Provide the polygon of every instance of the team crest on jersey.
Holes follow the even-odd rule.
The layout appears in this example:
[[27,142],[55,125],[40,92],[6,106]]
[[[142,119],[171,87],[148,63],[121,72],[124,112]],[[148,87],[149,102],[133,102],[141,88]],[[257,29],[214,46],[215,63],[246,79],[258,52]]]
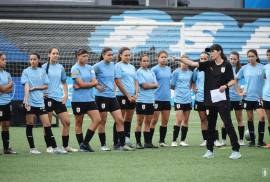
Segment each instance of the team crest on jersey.
[[176,104],[176,108],[179,109],[180,109],[180,104]]
[[159,108],[158,107],[158,104],[154,104],[155,109]]
[[247,106],[247,103],[244,103],[243,107],[244,107],[245,110]]
[[75,71],[71,73],[71,77],[76,77],[80,72],[79,71]]
[[105,109],[106,105],[105,103],[102,103],[101,106],[102,109]]
[[50,100],[48,103],[48,107],[51,107],[52,106],[52,102]]
[[126,103],[126,99],[122,99],[122,104],[125,105]]
[[146,106],[144,103],[142,106],[143,111],[144,109],[145,111]]
[[77,107],[76,110],[77,113],[80,113],[81,109],[80,111],[80,107]]
[[225,71],[225,67],[221,67],[221,72],[224,73]]

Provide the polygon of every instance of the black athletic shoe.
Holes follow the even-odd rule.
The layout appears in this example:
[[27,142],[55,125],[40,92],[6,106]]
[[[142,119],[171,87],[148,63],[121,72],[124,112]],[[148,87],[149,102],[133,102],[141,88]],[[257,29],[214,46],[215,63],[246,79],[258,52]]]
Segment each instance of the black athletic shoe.
[[94,151],[89,144],[87,145],[86,145],[83,143],[81,143],[80,146],[80,151],[83,152],[94,152]]
[[145,143],[144,146],[144,148],[159,148],[151,143]]
[[265,147],[267,144],[264,142],[258,142],[257,147]]
[[8,149],[3,151],[4,154],[17,154],[17,152],[15,152],[12,148],[8,148]]
[[255,142],[249,142],[248,146],[251,147],[255,147]]

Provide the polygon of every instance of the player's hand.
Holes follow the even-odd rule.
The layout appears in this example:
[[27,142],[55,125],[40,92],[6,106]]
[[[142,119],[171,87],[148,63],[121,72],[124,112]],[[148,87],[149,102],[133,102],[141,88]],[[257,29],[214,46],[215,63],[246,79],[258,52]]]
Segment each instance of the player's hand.
[[33,87],[30,87],[29,91],[33,91],[37,89],[34,85]]
[[99,84],[96,86],[96,89],[100,92],[104,92],[105,91],[105,87],[103,85]]
[[221,92],[224,92],[226,90],[227,86],[225,85],[223,85],[219,87],[219,91]]
[[128,96],[128,98],[129,102],[133,103],[137,101],[136,100],[133,96]]
[[93,87],[97,86],[99,83],[97,80],[96,80],[92,81],[92,83]]

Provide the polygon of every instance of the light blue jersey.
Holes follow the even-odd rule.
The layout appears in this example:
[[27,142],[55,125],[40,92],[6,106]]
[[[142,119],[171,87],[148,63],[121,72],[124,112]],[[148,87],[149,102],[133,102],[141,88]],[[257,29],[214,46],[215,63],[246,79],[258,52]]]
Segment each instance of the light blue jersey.
[[157,83],[156,77],[154,73],[154,72],[149,69],[147,69],[139,68],[137,71],[137,79],[139,86],[139,95],[137,99],[137,102],[146,103],[154,103],[155,99],[155,90],[157,89],[143,89],[142,86],[143,83]]
[[[66,73],[64,68],[61,64],[57,63],[55,64],[51,64],[49,65],[49,69],[47,74],[49,79],[48,90],[47,89],[48,97],[49,98],[53,99],[60,102],[62,101],[63,95],[62,82],[65,82],[67,78]],[[46,73],[46,70],[48,63],[46,63],[42,65],[42,67],[45,71]]]
[[239,71],[237,75],[237,80],[243,79],[244,77],[245,81],[245,94],[243,98],[244,100],[251,101],[257,101],[262,98],[262,91],[264,83],[264,68],[262,64],[258,63],[254,66],[253,66],[250,64],[248,64],[242,67]]
[[[91,82],[94,77],[95,79],[95,73],[93,67],[87,64],[83,66],[82,66],[77,63],[71,67],[71,76],[73,80],[73,84],[77,83],[76,82],[75,79],[78,78],[79,78],[84,82]],[[71,101],[74,102],[90,102],[95,101],[94,92],[94,88],[81,88],[77,89],[73,89]]]
[[178,68],[173,72],[172,77],[171,85],[175,88],[174,97],[174,102],[177,103],[183,104],[187,104],[192,102],[191,93],[191,89],[190,89],[193,72],[189,70],[184,71],[179,68]]
[[[242,99],[242,98],[237,92],[235,85],[234,85],[230,87],[229,88],[229,93],[230,101],[241,101]],[[232,65],[232,66],[234,77],[236,77],[236,65]],[[240,80],[239,79],[238,86],[240,86],[241,82],[240,84]]]
[[[47,75],[44,69],[38,67],[36,68],[29,67],[25,69],[24,68],[21,78],[21,82],[23,85],[27,83],[28,84],[30,85],[30,88],[49,84],[49,80]],[[43,95],[44,97],[44,91],[42,90],[35,90],[29,92],[29,98],[28,102],[30,106],[35,107],[44,107],[44,100]]]
[[170,101],[171,99],[170,83],[171,75],[171,68],[167,66],[163,67],[159,66],[161,65],[156,65],[151,69],[155,74],[157,81],[159,85],[155,92],[155,100],[158,101]]
[[115,73],[115,66],[113,62],[107,63],[103,60],[94,65],[94,69],[96,74],[96,77],[99,83],[105,87],[105,90],[102,92],[96,89],[96,96],[99,96],[113,98],[115,97],[114,87]]
[[[121,61],[122,62],[118,62],[115,66],[115,77],[116,79],[120,79],[122,84],[123,85],[125,90],[127,91],[130,96],[134,96],[135,94],[135,85],[136,75],[136,71],[134,66],[128,63],[124,63]],[[123,94],[119,89],[117,86],[116,95],[119,96],[123,96]]]
[[263,90],[263,100],[268,101],[270,101],[270,63],[268,63],[268,64],[264,66],[265,80]]
[[[4,70],[0,70],[0,86],[4,86],[8,85],[8,84],[12,79],[10,73],[9,73]],[[8,93],[1,93],[0,91],[0,105],[6,105],[10,103],[12,98],[11,99],[11,95]]]
[[195,100],[199,102],[204,102],[204,87],[205,75],[204,71],[200,71],[197,69],[195,69],[193,73],[192,80],[194,83],[195,81],[196,87]]

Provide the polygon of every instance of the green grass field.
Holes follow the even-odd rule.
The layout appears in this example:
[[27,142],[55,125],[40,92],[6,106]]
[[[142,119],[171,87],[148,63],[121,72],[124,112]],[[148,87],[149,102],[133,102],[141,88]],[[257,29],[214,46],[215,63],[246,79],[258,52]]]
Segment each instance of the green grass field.
[[[242,159],[234,161],[228,158],[231,151],[230,146],[215,149],[215,158],[209,160],[201,158],[206,149],[198,146],[201,141],[201,136],[200,125],[197,114],[193,111],[190,118],[189,131],[187,137],[187,142],[192,146],[184,148],[182,147],[137,150],[133,152],[121,152],[117,151],[105,152],[99,152],[99,140],[97,134],[94,137],[91,144],[96,151],[95,153],[75,153],[64,155],[55,155],[45,153],[45,146],[42,128],[34,128],[34,134],[36,146],[43,154],[34,156],[29,154],[28,146],[25,134],[25,128],[21,128],[15,127],[11,128],[11,145],[19,154],[10,156],[4,155],[0,155],[0,182],[42,182],[87,181],[108,181],[112,182],[127,181],[180,181],[184,181],[230,182],[265,181],[270,182],[270,149],[241,147]],[[172,112],[169,124],[166,140],[169,145],[172,139],[172,130],[175,118],[174,112]],[[112,144],[112,120],[110,117],[107,127],[107,142],[110,147]],[[72,128],[71,126],[70,145],[73,147],[78,147],[74,133],[73,118],[71,114]],[[53,128],[53,132],[56,137],[58,145],[61,146],[60,128]],[[154,138],[156,144],[159,138],[158,128],[157,126]],[[266,129],[265,142],[270,142],[268,131]],[[85,118],[84,131],[91,120]],[[134,133],[132,132],[132,140],[134,141]],[[218,125],[220,129],[221,122],[219,120]],[[135,117],[132,124],[135,125]],[[229,144],[229,138],[226,143]],[[134,126],[131,130],[134,131]]]

